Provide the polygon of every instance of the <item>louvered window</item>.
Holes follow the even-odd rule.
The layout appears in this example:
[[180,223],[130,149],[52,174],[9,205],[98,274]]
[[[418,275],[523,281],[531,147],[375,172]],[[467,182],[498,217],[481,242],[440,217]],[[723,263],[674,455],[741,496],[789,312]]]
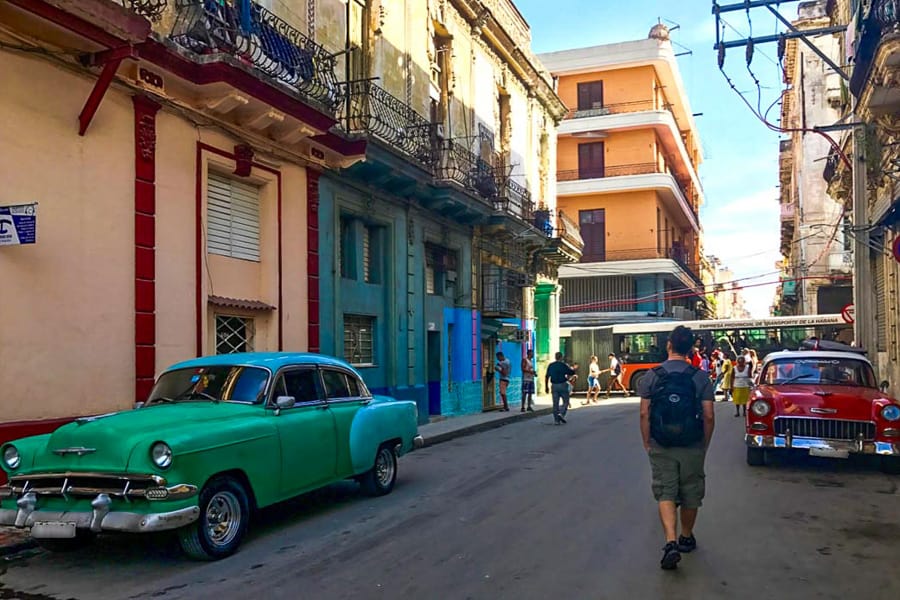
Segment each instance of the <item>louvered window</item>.
[[208,232],[207,247],[209,253],[247,260],[256,261],[260,259],[259,186],[236,180],[210,171],[208,178],[207,209]]
[[887,351],[886,291],[885,280],[885,264],[884,257],[876,253],[872,253],[870,259],[873,274],[875,294],[876,351],[883,352]]

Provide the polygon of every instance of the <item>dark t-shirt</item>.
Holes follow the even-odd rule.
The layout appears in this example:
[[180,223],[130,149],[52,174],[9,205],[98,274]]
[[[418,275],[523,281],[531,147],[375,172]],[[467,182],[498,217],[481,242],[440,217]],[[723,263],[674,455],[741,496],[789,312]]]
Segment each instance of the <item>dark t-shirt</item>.
[[[693,382],[698,393],[700,400],[704,402],[714,402],[715,397],[713,384],[709,378],[709,373],[698,369],[693,378]],[[650,399],[652,389],[658,379],[656,374],[651,369],[642,377],[636,390],[638,395],[643,399]],[[661,364],[662,368],[669,372],[682,372],[688,369],[692,365],[685,360],[677,359],[668,359]],[[702,441],[697,444],[697,447],[703,447]],[[651,444],[656,446],[655,440],[651,439]]]
[[547,375],[550,379],[550,383],[558,384],[567,382],[567,377],[575,374],[575,371],[564,362],[560,361],[555,361],[548,366],[547,371]]

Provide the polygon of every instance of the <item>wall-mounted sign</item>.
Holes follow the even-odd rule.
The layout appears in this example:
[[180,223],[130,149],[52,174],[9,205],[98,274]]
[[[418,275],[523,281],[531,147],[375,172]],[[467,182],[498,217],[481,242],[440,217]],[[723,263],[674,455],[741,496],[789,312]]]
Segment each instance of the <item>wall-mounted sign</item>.
[[848,304],[842,308],[841,312],[841,316],[844,321],[848,324],[854,324],[855,320],[855,308],[854,304]]
[[900,234],[894,240],[892,246],[892,250],[894,258],[900,263]]
[[37,203],[20,205],[0,206],[0,246],[10,245],[31,244],[36,243],[36,223]]

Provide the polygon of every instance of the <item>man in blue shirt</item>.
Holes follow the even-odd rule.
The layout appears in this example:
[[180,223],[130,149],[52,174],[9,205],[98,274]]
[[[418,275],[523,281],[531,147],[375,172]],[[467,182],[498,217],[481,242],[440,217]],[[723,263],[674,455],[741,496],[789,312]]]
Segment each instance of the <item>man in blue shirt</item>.
[[576,371],[570,367],[564,362],[562,353],[558,352],[555,355],[555,361],[548,366],[545,377],[545,386],[546,392],[552,394],[554,422],[557,425],[566,423],[565,417],[567,413],[570,393],[569,382],[569,377],[575,375]]

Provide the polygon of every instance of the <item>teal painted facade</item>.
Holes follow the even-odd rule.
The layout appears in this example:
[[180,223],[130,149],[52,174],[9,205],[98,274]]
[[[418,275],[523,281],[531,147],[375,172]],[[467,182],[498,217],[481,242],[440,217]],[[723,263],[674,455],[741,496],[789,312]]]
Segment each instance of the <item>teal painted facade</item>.
[[[345,358],[345,318],[372,318],[372,362],[354,364],[374,392],[417,402],[420,422],[427,422],[429,416],[467,414],[482,411],[480,315],[472,309],[472,227],[453,223],[418,205],[413,198],[401,198],[387,191],[368,187],[343,174],[324,175],[319,181],[320,293],[321,352]],[[439,290],[426,290],[426,244],[446,249],[455,254],[455,281],[443,280]],[[359,257],[368,255],[368,278]],[[342,255],[351,266],[341,264]],[[368,235],[368,245],[362,241]]]

